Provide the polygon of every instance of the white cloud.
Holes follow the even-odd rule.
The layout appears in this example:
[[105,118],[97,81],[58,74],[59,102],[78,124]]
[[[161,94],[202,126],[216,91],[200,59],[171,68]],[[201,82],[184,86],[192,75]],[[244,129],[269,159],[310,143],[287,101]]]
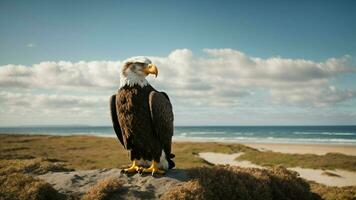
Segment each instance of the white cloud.
[[[345,56],[341,58],[331,58],[323,62],[317,62],[300,59],[286,59],[278,57],[265,59],[252,57],[248,56],[241,52],[230,49],[204,49],[207,57],[195,57],[190,50],[185,49],[173,51],[167,58],[154,58],[153,60],[164,68],[163,80],[160,80],[159,85],[173,91],[173,94],[187,98],[192,97],[197,101],[204,101],[207,95],[211,99],[229,104],[237,103],[236,99],[253,94],[253,91],[260,89],[269,93],[273,103],[291,103],[316,106],[332,104],[355,97],[354,92],[351,91],[337,90],[337,92],[323,92],[329,90],[330,84],[330,79],[335,78],[344,73],[354,73],[355,69],[348,66],[349,56]],[[295,95],[298,95],[301,100],[295,101]],[[304,93],[308,95],[299,95]],[[316,92],[309,92],[313,90]]]
[[[157,79],[151,77],[147,78],[157,89],[166,91],[174,102],[176,108],[192,107],[216,108],[230,106],[240,107],[251,106],[245,103],[250,101],[267,106],[278,105],[300,107],[327,107],[356,97],[356,92],[352,90],[336,88],[331,82],[347,73],[355,73],[355,67],[349,66],[350,55],[339,58],[331,58],[321,62],[299,59],[288,59],[279,57],[263,58],[252,57],[238,51],[230,49],[204,49],[205,55],[200,57],[195,55],[189,49],[179,49],[172,52],[167,57],[150,57],[159,69],[159,75]],[[109,96],[118,88],[119,80],[120,61],[87,61],[71,62],[62,61],[58,62],[42,62],[31,66],[15,65],[11,64],[0,67],[0,87],[2,91],[0,95],[1,113],[24,109],[31,110],[45,110],[48,114],[63,110],[77,111],[84,107],[87,114],[91,110],[99,109],[106,110]]]
[[59,62],[42,62],[28,67],[20,65],[11,65],[11,64],[0,67],[0,86],[6,88],[6,87],[19,88],[35,88],[70,89],[81,89],[85,87],[112,88],[116,86],[118,82],[116,82],[119,72],[120,62],[108,61],[96,61],[86,62],[82,61],[74,63],[70,62],[61,61]]
[[5,92],[0,92],[0,125],[4,125],[8,124],[17,125],[25,124],[60,123],[72,124],[81,123],[87,124],[96,123],[96,124],[106,122],[110,120],[108,106],[109,100],[107,96],[81,96],[57,94],[52,95],[44,94],[21,93]]
[[1,105],[6,106],[10,108],[31,109],[36,108],[41,109],[49,109],[54,110],[58,109],[61,110],[64,108],[70,110],[74,110],[82,108],[90,108],[107,107],[108,100],[108,96],[82,96],[59,94],[55,94],[51,95],[47,94],[18,93],[13,92],[0,92],[0,101]]
[[315,88],[311,87],[303,88],[298,88],[287,90],[272,90],[271,93],[273,101],[278,104],[287,103],[293,105],[309,105],[317,107],[324,107],[356,97],[356,91],[345,90],[341,90],[337,89],[333,86],[327,87]]

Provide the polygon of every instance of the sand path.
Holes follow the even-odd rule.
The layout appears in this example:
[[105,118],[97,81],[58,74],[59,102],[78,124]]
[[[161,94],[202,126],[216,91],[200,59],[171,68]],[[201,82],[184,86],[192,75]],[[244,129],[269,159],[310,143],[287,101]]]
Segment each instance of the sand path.
[[[312,169],[296,167],[287,169],[292,170],[298,172],[302,178],[320,183],[331,186],[339,186],[337,187],[356,185],[356,172],[352,172],[344,170],[330,170]],[[228,154],[209,152],[205,152],[203,153],[199,153],[199,156],[206,161],[213,164],[219,164],[243,167],[248,167],[265,168],[254,164],[248,161],[238,161],[234,159],[244,154],[242,153]],[[330,172],[340,176],[330,176],[323,173]]]

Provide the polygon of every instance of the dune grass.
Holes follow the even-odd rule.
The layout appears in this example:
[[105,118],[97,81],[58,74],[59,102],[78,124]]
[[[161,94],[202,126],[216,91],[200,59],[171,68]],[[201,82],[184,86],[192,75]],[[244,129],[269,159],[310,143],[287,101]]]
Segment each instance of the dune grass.
[[[270,199],[271,195],[276,199],[283,198],[284,193],[298,194],[298,191],[306,194],[301,199],[312,199],[316,198],[313,193],[319,194],[325,200],[356,199],[356,186],[350,187],[330,187],[315,183],[311,183],[311,189],[304,180],[297,177],[293,172],[285,171],[281,168],[272,168],[271,171],[225,167],[212,167],[197,156],[198,152],[213,152],[228,153],[245,152],[239,159],[249,160],[257,164],[268,166],[281,165],[288,167],[295,166],[326,169],[337,168],[355,171],[355,157],[338,154],[328,154],[323,156],[288,154],[268,152],[261,152],[255,149],[238,144],[202,143],[179,142],[173,144],[173,152],[176,156],[175,161],[178,168],[187,169],[191,175],[192,179],[169,191],[161,198],[166,199],[201,199],[214,197],[210,190],[222,195],[232,194],[239,195],[243,200],[252,198],[259,199]],[[67,198],[62,196],[48,184],[30,175],[33,174],[41,174],[51,171],[65,171],[85,169],[114,168],[129,164],[128,154],[114,138],[91,137],[85,136],[70,136],[66,137],[52,136],[0,135],[0,199],[60,199]],[[121,189],[121,183],[108,179],[99,183],[84,195],[82,199],[106,199]],[[288,199],[298,199],[297,196]]]
[[[356,196],[356,186],[348,187],[330,187],[312,182],[307,182],[303,179],[299,178],[296,173],[288,170],[282,167],[275,167],[267,170],[263,169],[244,168],[223,166],[215,166],[211,167],[199,167],[186,170],[191,179],[187,182],[183,182],[176,187],[169,189],[160,199],[221,199],[221,197],[228,199],[288,199],[320,199],[319,196],[326,200],[353,200]],[[25,160],[12,160],[8,162],[4,162],[1,167],[7,169],[0,172],[0,199],[8,200],[27,199],[51,199],[55,200],[68,199],[80,199],[84,200],[95,199],[121,199],[127,189],[117,177],[109,177],[100,181],[89,189],[83,196],[69,196],[61,194],[57,191],[49,184],[30,175],[31,174],[41,174],[52,170],[69,169],[53,167],[57,165],[51,161],[38,159]],[[9,170],[14,165],[15,169]],[[31,170],[27,170],[29,165]]]
[[355,200],[356,198],[356,186],[336,187],[332,187],[321,184],[320,184],[313,182],[309,182],[311,189],[313,192],[318,194],[323,198],[321,199],[330,200]]
[[71,171],[72,169],[67,168],[62,164],[57,162],[53,162],[56,160],[49,160],[39,158],[35,159],[22,159],[0,160],[0,200],[21,200],[25,199],[32,200],[45,200],[50,199],[54,200],[61,199],[66,199],[66,197],[57,191],[49,184],[37,178],[35,178],[31,175],[37,175],[46,173],[50,171],[54,172],[57,171]]
[[0,176],[0,199],[8,200],[24,200],[22,199],[31,200],[45,200],[49,199],[53,200],[57,200],[63,199],[63,196],[58,193],[51,185],[41,180],[32,177],[32,176],[20,173],[13,173],[9,174]]
[[[83,136],[32,136],[20,135],[0,135],[0,160],[17,159],[26,159],[43,158],[63,162],[67,167],[77,169],[115,168],[128,165],[130,162],[128,153],[115,138],[110,138]],[[202,143],[192,143],[188,142],[182,143],[173,143],[173,152],[176,156],[175,161],[177,168],[187,168],[210,165],[196,155],[200,152],[211,151],[225,153],[232,153],[242,151],[253,151],[253,149],[239,144]]]
[[161,199],[165,200],[186,199],[198,200],[211,199],[233,199],[248,200],[252,199],[257,200],[287,199],[292,200],[314,200],[321,199],[320,196],[310,191],[309,184],[302,179],[298,177],[296,173],[281,167],[272,168],[268,170],[264,169],[243,168],[224,166],[216,166],[214,167],[202,167],[189,170],[189,175],[192,179],[192,180],[171,189],[164,194]]
[[0,135],[0,160],[13,159],[24,159],[43,158],[56,160],[64,163],[71,168],[80,169],[112,168],[128,163],[128,156],[127,152],[123,150],[116,140],[109,138],[78,136],[61,137],[59,136],[28,136]]
[[[128,153],[121,145],[116,138],[108,138],[88,136],[50,136],[0,135],[0,165],[4,160],[15,159],[25,159],[42,158],[62,162],[69,168],[80,169],[114,168],[128,165],[130,162]],[[197,156],[199,152],[208,152],[231,153],[244,152],[244,154],[237,159],[250,161],[256,164],[264,166],[272,166],[281,165],[285,167],[300,167],[326,169],[343,169],[351,171],[356,171],[356,156],[352,156],[334,153],[330,153],[322,156],[310,154],[290,154],[274,152],[262,152],[252,148],[239,144],[227,144],[210,142],[204,143],[182,142],[174,142],[172,150],[176,156],[175,160],[177,168],[183,169],[202,166],[209,166],[209,164]]]
[[59,171],[63,172],[64,171],[73,171],[73,169],[68,168],[64,166],[64,164],[57,162],[53,162],[56,160],[49,160],[41,158],[36,158],[38,159],[10,160],[1,160],[0,165],[0,175],[2,175],[14,173],[21,173],[34,174],[38,175],[46,173],[50,171],[54,172]]
[[118,196],[114,196],[118,193],[119,193],[122,188],[123,184],[117,177],[109,177],[99,182],[88,190],[83,196],[80,200],[95,200],[116,199],[120,199],[120,197]]
[[172,188],[162,195],[161,200],[179,200],[183,199],[188,200],[221,199],[260,200],[278,199],[301,200],[315,200],[319,199],[330,200],[352,200],[356,199],[356,186],[338,187],[332,187],[308,181],[308,182],[296,175],[298,174],[283,167],[273,167],[267,170],[263,169],[244,168],[224,166],[215,166],[213,167],[204,167],[188,169],[188,174],[192,179],[177,186]]
[[265,152],[255,151],[250,151],[237,158],[239,160],[248,160],[256,164],[264,166],[273,166],[280,165],[286,167],[299,167],[319,169],[337,169],[335,168],[342,169],[352,171],[356,171],[356,156],[351,156],[338,153],[329,153],[324,155],[304,154],[291,154],[281,153],[269,151]]

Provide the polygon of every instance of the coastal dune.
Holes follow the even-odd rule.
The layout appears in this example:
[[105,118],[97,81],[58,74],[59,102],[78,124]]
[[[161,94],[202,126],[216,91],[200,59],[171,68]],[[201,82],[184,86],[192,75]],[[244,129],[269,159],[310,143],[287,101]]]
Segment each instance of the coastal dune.
[[[286,168],[292,171],[298,172],[299,176],[308,180],[313,181],[330,186],[336,186],[340,187],[345,186],[351,186],[356,185],[356,172],[352,172],[344,170],[338,170],[340,169],[331,170],[313,169],[307,168],[295,167],[293,168]],[[249,168],[258,168],[262,169],[267,167],[254,164],[248,161],[242,160],[243,161],[235,160],[244,153],[227,154],[210,152],[199,153],[199,156],[208,162],[217,165],[228,165]]]
[[[127,153],[114,138],[85,136],[11,135],[0,135],[0,199],[119,199],[204,199],[215,198],[220,195],[233,199],[236,195],[241,199],[309,199],[354,199],[356,192],[355,180],[356,164],[356,156],[343,154],[350,152],[351,146],[346,149],[329,147],[328,151],[321,152],[317,155],[307,151],[290,153],[274,151],[265,147],[251,148],[253,146],[234,143],[200,142],[173,142],[175,157],[176,168],[170,171],[164,176],[138,175],[128,176],[120,173],[120,168],[129,164],[129,158]],[[279,197],[273,197],[273,193],[278,193]],[[258,193],[254,192],[256,188],[261,189]],[[26,185],[25,189],[20,185]]]

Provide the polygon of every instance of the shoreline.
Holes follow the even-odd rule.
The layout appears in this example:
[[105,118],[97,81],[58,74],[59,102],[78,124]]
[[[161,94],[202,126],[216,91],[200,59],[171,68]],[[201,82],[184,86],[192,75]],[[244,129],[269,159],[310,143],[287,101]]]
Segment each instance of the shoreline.
[[[233,139],[229,140],[223,139],[219,139],[199,138],[173,138],[174,143],[175,142],[192,142],[196,143],[207,142],[228,143],[227,144],[231,143],[248,144],[277,144],[275,145],[280,144],[290,145],[288,144],[297,145],[323,145],[330,146],[328,145],[335,146],[347,146],[356,147],[356,143],[343,143],[337,142],[339,143],[332,142],[328,143],[324,142],[325,143],[319,142],[320,143],[314,142],[308,142],[304,143],[300,142],[295,142],[277,141],[261,141],[265,138],[261,138],[260,140],[243,140]],[[101,137],[103,136],[98,136]],[[110,137],[112,136],[107,136]]]
[[[260,146],[267,145],[304,145],[309,146],[313,145],[326,146],[339,146],[356,147],[356,143],[352,142],[348,142],[344,143],[340,142],[304,142],[300,141],[296,142],[284,140],[276,140],[270,139],[269,141],[265,141],[265,138],[255,139],[229,139],[223,138],[225,139],[207,138],[197,138],[193,137],[187,138],[175,137],[173,136],[172,142],[185,142],[202,143],[211,142],[227,144],[231,143],[234,144],[256,145],[262,145]],[[112,138],[116,138],[116,134],[93,134],[83,133],[77,134],[79,133],[73,134],[63,134],[29,133],[1,133],[0,131],[0,135],[15,135],[22,136],[20,135],[31,136],[64,136],[62,137],[71,136],[82,136],[95,137]]]

